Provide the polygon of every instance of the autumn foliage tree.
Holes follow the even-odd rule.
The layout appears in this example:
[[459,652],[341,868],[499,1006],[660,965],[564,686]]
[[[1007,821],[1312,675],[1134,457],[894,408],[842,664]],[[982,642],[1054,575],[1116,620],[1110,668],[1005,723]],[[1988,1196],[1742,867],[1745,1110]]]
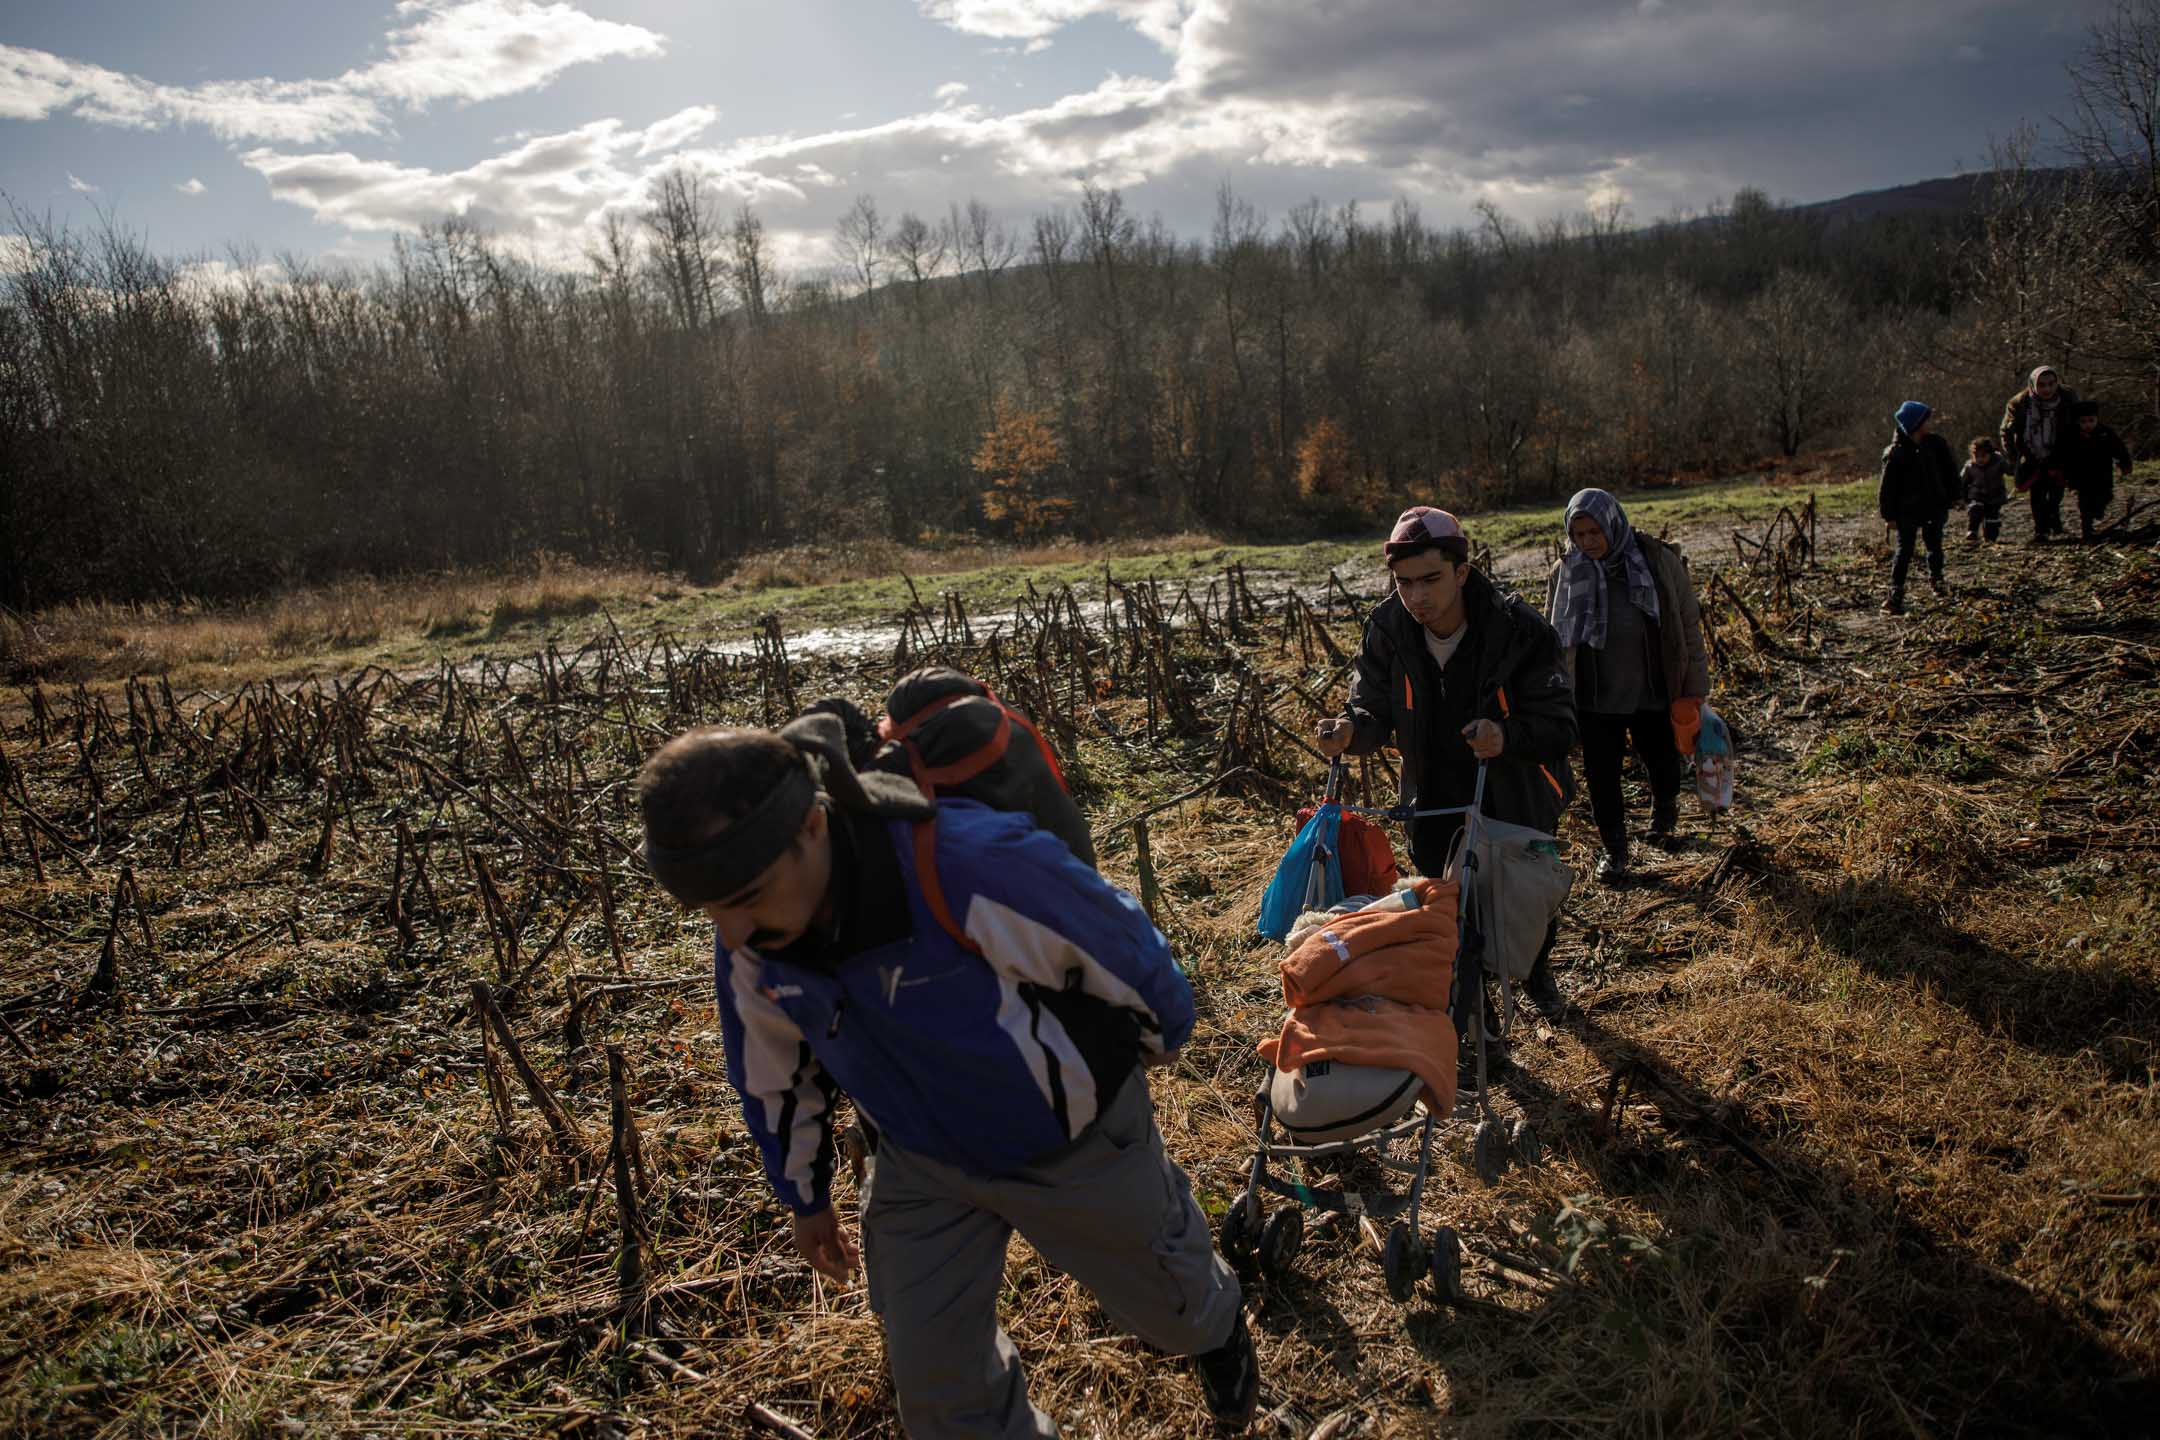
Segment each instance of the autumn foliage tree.
[[1042,414],[1017,407],[1001,396],[996,404],[994,422],[984,434],[973,458],[974,469],[988,482],[980,497],[985,518],[1006,528],[1014,538],[1029,539],[1069,524],[1075,507],[1071,498],[1054,493],[1055,477],[1062,463],[1062,452],[1056,433]]
[[1379,487],[1360,469],[1348,432],[1331,417],[1321,416],[1310,425],[1295,447],[1297,488],[1301,498],[1319,505],[1332,505],[1354,510],[1369,508],[1378,498]]

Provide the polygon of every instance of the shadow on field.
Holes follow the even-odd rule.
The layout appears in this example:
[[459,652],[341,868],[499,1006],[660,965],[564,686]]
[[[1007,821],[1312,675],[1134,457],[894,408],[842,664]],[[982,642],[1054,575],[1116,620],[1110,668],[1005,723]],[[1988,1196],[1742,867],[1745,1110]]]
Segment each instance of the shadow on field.
[[[1661,1269],[1593,1256],[1594,1290],[1576,1292],[1574,1319],[1565,1293],[1547,1302],[1537,1337],[1518,1342],[1507,1367],[1523,1377],[1552,1373],[1535,1349],[1569,1353],[1574,1385],[1602,1396],[1626,1432],[1705,1433],[1705,1428],[1784,1433],[1800,1413],[1843,1422],[1849,1433],[2154,1435],[2160,1414],[2160,1384],[2138,1374],[2062,1307],[1898,1213],[1896,1196],[1757,1127],[1743,1111],[1694,1085],[1658,1051],[1579,1012],[1563,1026],[1596,1056],[1612,1080],[1590,1092],[1559,1093],[1536,1076],[1535,1061],[1506,1069],[1497,1086],[1523,1106],[1549,1147],[1564,1152],[1591,1174],[1602,1192],[1650,1208],[1662,1221]],[[1437,1365],[1449,1364],[1455,1330],[1413,1325],[1413,1338]]]
[[1252,1321],[1260,1331],[1279,1335],[1295,1332],[1304,1343],[1325,1356],[1341,1375],[1355,1374],[1359,1366],[1360,1347],[1357,1329],[1327,1295],[1324,1283],[1295,1273],[1280,1279],[1256,1280],[1249,1272],[1240,1279],[1247,1289],[1248,1302],[1257,1302]]
[[2019,1045],[2057,1057],[2093,1053],[2113,1081],[2144,1084],[2153,1056],[2150,1037],[2160,1032],[2160,992],[2145,978],[2099,964],[2045,964],[2017,955],[1944,921],[1934,902],[1918,899],[1896,884],[1877,877],[1824,888],[1783,867],[1761,867],[1757,895],[1773,906],[1786,927],[1808,935],[1876,977],[1918,985]]

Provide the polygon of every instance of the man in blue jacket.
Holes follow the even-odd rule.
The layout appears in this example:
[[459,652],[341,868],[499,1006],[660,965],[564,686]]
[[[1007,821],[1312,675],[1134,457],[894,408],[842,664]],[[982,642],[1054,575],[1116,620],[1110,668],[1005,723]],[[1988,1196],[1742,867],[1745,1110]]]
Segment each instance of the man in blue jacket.
[[872,1138],[860,1216],[871,1306],[881,1317],[901,1421],[915,1439],[1054,1436],[1054,1424],[1028,1401],[1019,1357],[995,1317],[1008,1239],[1017,1229],[1046,1260],[1079,1280],[1116,1322],[1170,1353],[1193,1356],[1208,1406],[1219,1423],[1243,1426],[1256,1409],[1258,1371],[1235,1277],[1217,1256],[1186,1176],[1165,1154],[1141,1068],[1168,1063],[1194,1027],[1191,989],[1142,909],[1026,816],[961,800],[927,801],[906,779],[853,772],[839,721],[810,715],[779,732],[703,728],[676,738],[650,758],[637,782],[648,864],[669,892],[716,922],[715,970],[728,1070],[776,1194],[793,1211],[795,1247],[818,1272],[844,1280],[858,1256],[831,1208],[834,1104],[845,1090]]

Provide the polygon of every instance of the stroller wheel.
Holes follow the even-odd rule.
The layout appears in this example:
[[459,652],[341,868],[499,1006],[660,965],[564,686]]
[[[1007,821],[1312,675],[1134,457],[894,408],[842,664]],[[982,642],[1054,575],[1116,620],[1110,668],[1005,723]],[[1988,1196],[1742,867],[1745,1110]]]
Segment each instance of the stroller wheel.
[[1409,1300],[1414,1293],[1419,1274],[1424,1267],[1424,1259],[1418,1239],[1405,1222],[1397,1221],[1390,1229],[1382,1252],[1382,1265],[1386,1287],[1391,1297],[1400,1302]]
[[1239,1193],[1222,1216],[1219,1233],[1220,1247],[1224,1257],[1234,1265],[1243,1266],[1252,1261],[1258,1237],[1252,1217],[1255,1206],[1252,1192],[1248,1190]]
[[1496,1183],[1506,1163],[1506,1143],[1499,1126],[1489,1120],[1481,1120],[1475,1126],[1472,1133],[1471,1154],[1472,1168],[1482,1182],[1488,1185]]
[[1302,1244],[1304,1225],[1302,1211],[1297,1205],[1291,1205],[1278,1210],[1268,1218],[1259,1240],[1258,1259],[1262,1273],[1272,1279],[1281,1279],[1287,1276]]
[[1429,1268],[1435,1292],[1443,1303],[1452,1304],[1462,1297],[1463,1253],[1459,1236],[1452,1227],[1442,1226],[1435,1231],[1431,1251]]
[[1508,1138],[1515,1162],[1527,1168],[1535,1168],[1542,1162],[1542,1143],[1534,1129],[1526,1118],[1518,1116],[1509,1125]]

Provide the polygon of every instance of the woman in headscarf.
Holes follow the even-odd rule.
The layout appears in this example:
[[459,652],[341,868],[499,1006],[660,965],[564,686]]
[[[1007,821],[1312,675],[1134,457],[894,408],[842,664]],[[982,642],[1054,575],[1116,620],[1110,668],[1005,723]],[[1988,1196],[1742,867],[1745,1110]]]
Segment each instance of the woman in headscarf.
[[2015,469],[2018,490],[2029,492],[2034,529],[2032,543],[2042,543],[2049,535],[2065,533],[2060,517],[2065,484],[2064,459],[2075,427],[2066,421],[2070,408],[2079,400],[2075,392],[2062,384],[2056,368],[2043,364],[2032,369],[2026,387],[2008,399],[1999,430],[2002,453]]
[[1676,548],[1632,530],[1617,499],[1602,489],[1585,489],[1570,499],[1564,516],[1570,547],[1552,571],[1548,610],[1573,684],[1587,787],[1604,850],[1595,870],[1600,881],[1617,886],[1627,882],[1629,851],[1622,773],[1630,745],[1648,773],[1652,792],[1651,841],[1666,842],[1676,826],[1682,751],[1692,754],[1709,681],[1697,599],[1684,561]]

